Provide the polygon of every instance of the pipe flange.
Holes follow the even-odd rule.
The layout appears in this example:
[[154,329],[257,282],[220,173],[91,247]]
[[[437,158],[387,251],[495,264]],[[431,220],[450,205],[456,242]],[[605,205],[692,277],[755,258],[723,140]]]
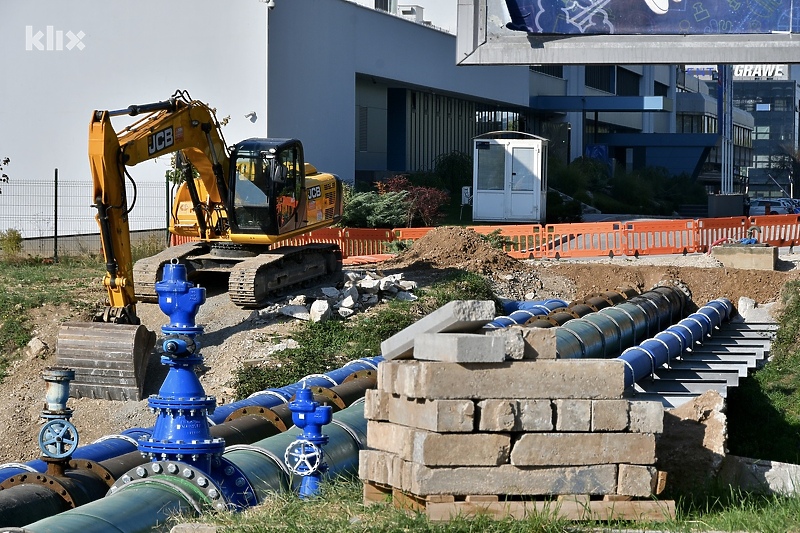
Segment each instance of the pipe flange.
[[[341,410],[346,408],[347,406],[344,401],[336,392],[329,388],[318,386],[313,387],[309,387],[313,395],[318,396],[322,396],[326,400],[335,405]],[[291,400],[294,401],[295,397]]]
[[106,483],[107,486],[111,487],[115,481],[113,474],[107,469],[97,462],[86,459],[73,459],[68,462],[69,469],[87,471],[91,473],[99,479]]
[[283,420],[270,408],[258,406],[246,406],[230,413],[224,422],[228,422],[245,416],[258,416],[266,419],[281,432],[285,432],[288,428]]
[[184,483],[189,483],[204,495],[210,505],[217,510],[224,510],[241,506],[242,500],[247,501],[247,505],[252,505],[256,499],[255,494],[250,484],[237,468],[229,461],[221,458],[216,464],[212,464],[211,472],[207,473],[186,463],[175,461],[160,461],[147,463],[133,468],[120,477],[110,488],[108,495],[119,493],[125,486],[137,481],[146,480],[157,483],[169,483],[169,478],[179,478]]
[[371,369],[366,369],[364,370],[356,371],[347,376],[343,381],[342,379],[342,384],[359,379],[366,378],[376,379],[376,371]]
[[[169,478],[163,477],[159,478],[144,479],[144,478],[131,480],[123,486],[127,486],[154,484],[166,486],[171,490],[180,494],[188,502],[192,505],[197,514],[201,514],[204,510],[202,502],[200,502],[182,487],[170,481]],[[122,486],[113,486],[109,491],[106,497],[112,496],[121,492]],[[224,506],[223,508],[218,508],[218,510],[224,510]]]
[[83,495],[85,491],[81,490],[75,491],[74,481],[66,477],[50,476],[46,474],[38,472],[34,474],[25,473],[10,477],[0,483],[0,490],[9,489],[16,486],[25,485],[41,485],[47,488],[62,499],[67,505],[71,509],[87,503],[86,501],[76,501],[73,496],[73,491],[77,494]]

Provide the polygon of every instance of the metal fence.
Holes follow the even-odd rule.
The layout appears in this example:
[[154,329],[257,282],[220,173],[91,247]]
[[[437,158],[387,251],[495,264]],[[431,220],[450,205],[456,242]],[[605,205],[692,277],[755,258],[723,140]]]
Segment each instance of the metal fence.
[[[96,210],[92,204],[92,180],[72,181],[58,177],[57,171],[51,180],[11,180],[0,187],[0,231],[18,230],[24,239],[22,253],[42,257],[57,257],[61,255],[79,255],[100,252],[99,230],[95,219]],[[152,234],[166,236],[170,192],[168,183],[137,183],[135,189],[129,181],[126,186],[129,206],[133,205],[129,218],[133,244],[142,239],[150,239]]]

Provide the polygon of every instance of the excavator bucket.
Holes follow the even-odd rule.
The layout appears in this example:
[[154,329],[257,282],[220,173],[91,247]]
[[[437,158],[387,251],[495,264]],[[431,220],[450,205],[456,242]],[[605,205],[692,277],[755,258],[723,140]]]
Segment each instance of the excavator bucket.
[[77,398],[84,397],[110,400],[137,401],[142,399],[145,379],[149,356],[155,343],[156,335],[143,326],[97,322],[68,322],[61,326],[57,340],[57,359],[60,366],[67,367],[75,371],[75,378],[70,384],[70,395]]

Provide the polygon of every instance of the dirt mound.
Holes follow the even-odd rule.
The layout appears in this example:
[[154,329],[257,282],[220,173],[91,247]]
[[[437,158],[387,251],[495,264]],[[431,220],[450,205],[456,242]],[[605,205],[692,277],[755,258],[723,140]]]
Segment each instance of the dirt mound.
[[519,262],[510,257],[501,250],[492,246],[485,238],[473,230],[460,227],[440,227],[429,231],[425,236],[414,242],[411,248],[384,264],[391,268],[457,268],[483,274],[488,274],[497,271],[505,272],[519,270],[521,266]]

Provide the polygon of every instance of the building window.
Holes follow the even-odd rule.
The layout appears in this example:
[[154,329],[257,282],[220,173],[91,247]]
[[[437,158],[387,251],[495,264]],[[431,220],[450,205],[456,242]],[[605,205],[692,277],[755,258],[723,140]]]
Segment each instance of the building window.
[[358,152],[364,152],[368,151],[368,108],[363,106],[358,106]]
[[617,70],[617,84],[616,82],[617,95],[624,96],[640,96],[640,82],[641,76],[626,69],[618,67]]
[[614,93],[615,87],[614,88],[615,67],[611,65],[589,65],[585,67],[585,85],[589,87],[610,93]]
[[654,83],[653,94],[655,96],[668,97],[669,86],[656,81]]
[[754,140],[765,140],[770,138],[770,126],[756,126],[754,132]]
[[757,103],[755,106],[755,110],[758,111],[771,111],[771,104],[767,103]]
[[534,65],[530,67],[530,71],[539,73],[551,76],[558,78],[563,78],[563,65]]

